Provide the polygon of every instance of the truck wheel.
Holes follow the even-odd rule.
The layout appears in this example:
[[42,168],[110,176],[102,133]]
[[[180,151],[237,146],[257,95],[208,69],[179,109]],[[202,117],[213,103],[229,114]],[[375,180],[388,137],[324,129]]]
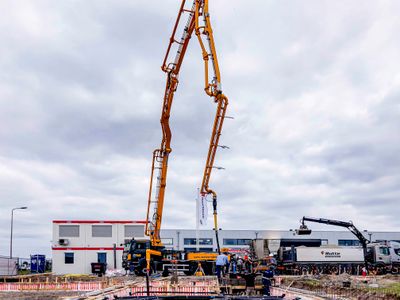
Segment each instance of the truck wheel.
[[[147,271],[146,268],[136,268],[134,272],[135,272],[135,275],[140,276],[145,276]],[[150,268],[149,275],[152,275],[154,271],[152,268]]]
[[385,265],[381,264],[378,264],[376,267],[377,276],[378,275],[383,275],[387,273],[386,270],[386,269]]
[[144,276],[145,274],[144,270],[142,270],[144,269],[138,266],[139,267],[135,268],[134,272],[136,276]]
[[[140,260],[139,261],[137,267],[134,269],[135,275],[140,276],[145,276],[147,271],[146,269],[147,267],[147,263],[145,259],[143,258]],[[150,270],[149,274],[151,275],[153,272],[154,265],[155,264],[151,263]]]
[[339,275],[339,268],[337,266],[333,266],[331,272],[332,275]]

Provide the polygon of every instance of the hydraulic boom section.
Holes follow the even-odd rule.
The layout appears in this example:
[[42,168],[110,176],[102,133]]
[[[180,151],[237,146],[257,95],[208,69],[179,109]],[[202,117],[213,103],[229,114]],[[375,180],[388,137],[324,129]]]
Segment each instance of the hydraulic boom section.
[[[152,247],[162,247],[160,232],[164,202],[168,164],[168,157],[171,151],[171,130],[169,124],[169,119],[174,95],[178,85],[178,77],[181,67],[191,37],[194,31],[201,47],[205,73],[205,91],[208,96],[212,97],[217,106],[203,178],[200,193],[204,197],[211,193],[213,200],[214,228],[219,252],[217,209],[217,194],[209,187],[209,183],[228,103],[227,97],[222,93],[220,73],[208,8],[208,0],[194,0],[190,7],[186,7],[186,0],[182,0],[176,22],[174,26],[165,57],[161,68],[167,74],[167,78],[160,122],[162,129],[162,140],[160,148],[154,150],[148,199],[146,233],[150,238]],[[176,48],[175,57],[171,59],[172,48]],[[177,38],[178,29],[182,30],[181,37]],[[187,18],[185,23],[180,22],[183,16]],[[210,72],[210,64],[212,69]]]

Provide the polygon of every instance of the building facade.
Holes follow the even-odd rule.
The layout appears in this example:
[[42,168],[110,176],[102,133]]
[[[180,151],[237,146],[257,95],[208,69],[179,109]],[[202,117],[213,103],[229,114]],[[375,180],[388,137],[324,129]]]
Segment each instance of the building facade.
[[52,254],[53,266],[53,272],[57,274],[91,274],[91,263],[100,262],[107,263],[107,269],[122,269],[122,255],[124,242],[134,236],[138,238],[144,238],[144,221],[103,221],[81,220],[54,220],[53,225]]
[[[53,223],[52,255],[53,263],[53,272],[57,274],[91,274],[91,263],[98,262],[107,263],[107,269],[122,269],[122,261],[123,244],[133,237],[140,239],[144,238],[144,231],[145,221],[125,221],[57,220]],[[264,239],[277,242],[281,247],[334,245],[343,246],[359,246],[358,241],[353,234],[348,231],[313,231],[311,235],[305,236],[297,236],[293,230],[282,231],[272,230],[220,230],[219,235],[220,247],[235,249],[245,249],[253,238]],[[162,242],[166,248],[177,250],[188,250],[213,251],[217,248],[214,230],[200,230],[198,234],[199,241],[197,245],[196,230],[180,229],[165,229],[161,231]],[[400,232],[374,232],[364,231],[365,237],[372,241],[396,240],[400,242]]]

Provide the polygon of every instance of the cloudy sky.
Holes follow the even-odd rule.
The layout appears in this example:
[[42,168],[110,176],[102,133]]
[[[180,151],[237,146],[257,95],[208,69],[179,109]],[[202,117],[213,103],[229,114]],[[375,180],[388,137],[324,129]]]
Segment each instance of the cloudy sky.
[[[302,215],[352,220],[363,229],[397,231],[400,227],[400,139],[400,30],[400,1],[364,1],[212,0],[210,9],[222,74],[223,90],[230,100],[228,115],[235,117],[225,122],[221,143],[231,148],[217,153],[216,165],[227,169],[214,171],[210,185],[219,195],[220,226],[227,229],[287,229],[296,227]],[[1,201],[0,254],[8,254],[10,211],[13,207],[27,205],[29,210],[15,212],[15,243],[14,254],[27,257],[30,253],[50,253],[51,221],[55,219],[144,219],[146,206],[152,151],[159,146],[161,135],[159,120],[166,76],[160,69],[180,0],[50,1],[5,0],[0,2],[0,197]],[[203,68],[200,49],[196,39],[192,39],[181,73],[171,118],[173,135],[163,228],[194,228],[196,190],[200,183],[216,105],[203,93]]]

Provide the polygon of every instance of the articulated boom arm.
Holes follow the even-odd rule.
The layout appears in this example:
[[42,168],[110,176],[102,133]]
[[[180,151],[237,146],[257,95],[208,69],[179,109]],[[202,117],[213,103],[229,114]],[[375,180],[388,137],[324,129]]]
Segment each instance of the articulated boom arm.
[[[160,122],[162,129],[162,140],[160,148],[154,150],[148,199],[146,235],[150,236],[152,246],[162,246],[160,234],[166,184],[168,164],[168,157],[171,150],[171,132],[169,124],[169,119],[174,95],[178,85],[178,77],[181,67],[191,37],[194,31],[201,47],[205,71],[205,91],[217,104],[217,111],[215,117],[206,164],[201,189],[201,194],[205,196],[209,194],[213,195],[214,218],[215,228],[217,231],[216,193],[209,188],[209,182],[213,166],[217,148],[228,103],[227,97],[222,94],[220,74],[213,37],[208,9],[208,0],[194,0],[190,8],[186,8],[186,0],[182,0],[180,8],[161,69],[167,74],[167,79]],[[176,48],[175,58],[171,61],[169,60],[172,48]],[[179,40],[176,37],[178,28],[182,27],[183,32]],[[182,26],[181,19],[183,15],[187,15],[187,22]],[[209,64],[210,60],[213,71],[213,75],[210,79]],[[203,38],[207,41],[205,44]]]
[[321,218],[306,217],[302,217],[302,223],[304,226],[304,222],[307,221],[324,224],[342,227],[346,228],[354,234],[358,239],[363,246],[368,244],[369,242],[359,230],[354,226],[352,222],[346,222],[337,220],[333,220]]

